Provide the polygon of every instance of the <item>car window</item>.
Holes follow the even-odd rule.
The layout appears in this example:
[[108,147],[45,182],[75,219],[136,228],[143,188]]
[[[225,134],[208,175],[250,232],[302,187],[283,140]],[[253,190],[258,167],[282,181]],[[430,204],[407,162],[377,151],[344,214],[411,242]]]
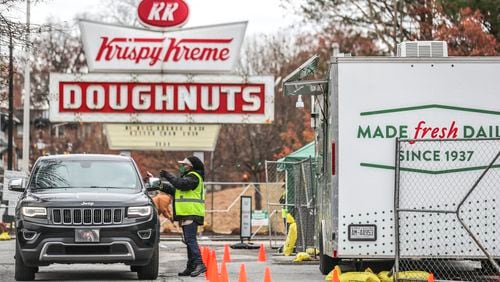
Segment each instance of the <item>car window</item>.
[[126,161],[94,160],[43,160],[38,163],[34,170],[30,185],[30,189],[65,188],[115,188],[140,189],[140,181],[135,168],[132,162]]

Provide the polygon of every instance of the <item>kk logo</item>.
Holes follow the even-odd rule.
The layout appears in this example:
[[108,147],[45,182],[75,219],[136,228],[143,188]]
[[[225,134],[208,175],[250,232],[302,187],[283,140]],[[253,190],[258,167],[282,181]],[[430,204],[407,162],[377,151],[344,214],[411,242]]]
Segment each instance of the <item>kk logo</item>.
[[165,29],[179,27],[186,23],[189,15],[189,8],[187,4],[184,0],[142,0],[138,7],[138,15],[139,21],[144,25],[156,29]]

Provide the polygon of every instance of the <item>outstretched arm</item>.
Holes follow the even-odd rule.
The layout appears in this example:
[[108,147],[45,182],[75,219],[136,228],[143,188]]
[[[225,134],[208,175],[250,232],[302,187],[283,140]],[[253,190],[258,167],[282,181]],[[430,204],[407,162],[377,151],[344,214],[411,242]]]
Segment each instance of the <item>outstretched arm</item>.
[[172,184],[175,189],[178,189],[184,191],[195,190],[199,183],[199,181],[197,177],[193,175],[189,175],[189,174],[184,177],[177,177],[174,175],[166,171],[162,170],[160,173],[160,176],[165,179]]

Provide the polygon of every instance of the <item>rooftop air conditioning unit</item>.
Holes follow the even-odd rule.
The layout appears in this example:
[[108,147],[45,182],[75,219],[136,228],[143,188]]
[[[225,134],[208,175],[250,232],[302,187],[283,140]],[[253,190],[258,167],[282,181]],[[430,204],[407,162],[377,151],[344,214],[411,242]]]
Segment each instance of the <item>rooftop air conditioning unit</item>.
[[397,44],[397,56],[400,57],[448,57],[448,52],[447,43],[444,41],[408,41]]

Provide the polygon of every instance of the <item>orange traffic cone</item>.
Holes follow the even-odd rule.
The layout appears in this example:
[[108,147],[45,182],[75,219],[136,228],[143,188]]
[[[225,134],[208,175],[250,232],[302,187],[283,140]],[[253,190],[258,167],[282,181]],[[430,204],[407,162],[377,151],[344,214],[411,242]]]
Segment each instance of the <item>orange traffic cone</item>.
[[222,262],[221,271],[219,282],[229,282],[228,275],[227,271],[226,264],[225,262]]
[[338,268],[334,268],[332,276],[332,282],[340,282],[339,279],[339,275],[337,269]]
[[224,249],[223,262],[229,262],[231,261],[230,254],[229,245],[226,244]]
[[434,281],[434,277],[433,273],[430,273],[428,277],[428,282],[434,282],[435,280]]
[[238,282],[247,282],[247,277],[246,273],[245,266],[246,265],[242,264],[241,263],[239,276],[238,278]]
[[210,269],[211,261],[211,252],[210,248],[207,247],[205,253],[206,251],[206,261],[205,266],[207,270],[205,273],[205,276],[207,280],[212,276],[210,276],[211,268]]
[[219,281],[218,276],[218,268],[215,250],[212,250],[211,256],[211,260],[209,270],[210,268],[210,273],[208,274],[208,278],[210,282],[217,282]]
[[263,282],[272,282],[270,270],[271,269],[267,266],[265,269],[264,278]]
[[260,247],[259,251],[258,260],[260,262],[265,262],[266,260],[266,253],[265,251],[264,244],[261,244]]

